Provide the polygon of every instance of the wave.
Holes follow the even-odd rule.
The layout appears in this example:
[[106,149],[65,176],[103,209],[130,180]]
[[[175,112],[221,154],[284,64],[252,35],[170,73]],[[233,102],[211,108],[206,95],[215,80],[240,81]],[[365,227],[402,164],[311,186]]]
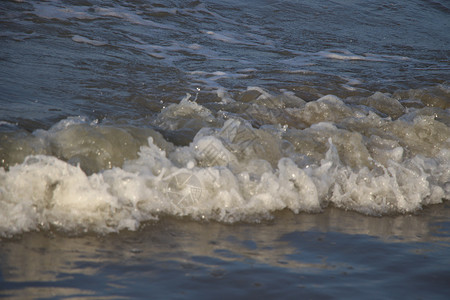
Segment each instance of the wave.
[[[188,97],[163,109],[148,126],[136,127],[98,122],[80,117],[65,118],[48,130],[39,129],[29,134],[13,124],[0,123],[2,167],[0,171],[0,236],[10,236],[28,231],[54,228],[65,231],[104,233],[138,229],[143,222],[156,220],[166,215],[224,222],[257,222],[270,217],[273,212],[286,209],[296,212],[320,212],[330,205],[371,215],[379,215],[414,212],[426,205],[439,203],[450,198],[450,134],[449,113],[445,98],[431,97],[423,90],[400,91],[393,95],[378,92],[368,97],[340,99],[332,94],[308,103],[288,92],[276,95],[258,87],[251,87],[236,97],[220,90],[220,109],[193,101]],[[440,93],[446,93],[445,87],[438,87]]]

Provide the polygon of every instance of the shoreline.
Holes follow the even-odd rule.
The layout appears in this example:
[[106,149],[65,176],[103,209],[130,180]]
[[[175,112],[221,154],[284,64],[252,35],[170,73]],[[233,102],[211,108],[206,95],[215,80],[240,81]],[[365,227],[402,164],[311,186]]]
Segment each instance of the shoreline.
[[[181,298],[237,297],[259,295],[270,298],[276,298],[274,292],[284,280],[288,298],[301,295],[314,298],[321,297],[355,297],[377,292],[382,288],[386,289],[379,296],[397,296],[402,294],[442,297],[448,289],[445,277],[435,278],[449,273],[444,267],[450,263],[449,247],[450,243],[450,202],[444,203],[427,207],[413,215],[373,217],[330,207],[317,214],[294,214],[286,210],[276,213],[273,219],[256,224],[245,223],[227,224],[215,222],[201,222],[170,217],[153,222],[134,232],[129,231],[101,236],[93,234],[72,236],[62,233],[39,232],[27,233],[11,239],[1,239],[2,247],[0,251],[3,290],[0,295],[13,298],[30,297],[95,297],[116,298],[126,297],[143,298],[147,295]],[[433,290],[403,290],[417,276],[422,276],[422,287],[433,286]],[[360,290],[364,277],[377,279],[373,283]],[[344,291],[337,287],[341,281],[349,288]]]

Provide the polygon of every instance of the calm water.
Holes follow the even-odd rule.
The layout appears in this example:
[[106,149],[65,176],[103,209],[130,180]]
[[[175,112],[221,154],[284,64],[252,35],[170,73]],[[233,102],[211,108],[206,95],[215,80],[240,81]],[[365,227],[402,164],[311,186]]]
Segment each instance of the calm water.
[[442,298],[449,294],[450,162],[450,5],[445,1],[192,1],[3,1],[0,5],[0,296],[22,297],[112,297],[228,298],[233,297],[300,298]]

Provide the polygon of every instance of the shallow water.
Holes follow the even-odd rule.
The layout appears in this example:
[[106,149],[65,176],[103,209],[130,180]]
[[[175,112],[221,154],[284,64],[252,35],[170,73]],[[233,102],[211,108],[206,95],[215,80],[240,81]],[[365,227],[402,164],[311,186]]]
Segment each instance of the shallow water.
[[[312,297],[348,297],[351,293],[335,286],[348,286],[360,296],[364,289],[356,290],[361,273],[373,274],[377,283],[367,288],[383,297],[404,289],[402,273],[413,273],[409,279],[421,292],[410,290],[410,294],[425,298],[430,293],[441,295],[449,276],[433,258],[422,264],[424,272],[396,268],[408,261],[423,259],[414,249],[433,249],[447,263],[450,186],[450,39],[448,33],[450,8],[445,1],[327,1],[190,1],[85,1],[3,1],[0,9],[0,234],[3,239],[2,266],[5,291],[16,296],[38,293],[45,298],[55,291],[60,296],[113,296],[148,293],[139,279],[143,273],[158,280],[150,289],[164,297],[168,287],[178,286],[184,293],[179,297],[206,297],[225,292],[207,285],[238,286],[235,291],[228,289],[226,295],[259,292],[268,297],[281,293],[273,278],[283,278],[297,287],[289,292]],[[299,257],[297,251],[318,252],[318,238],[336,246],[337,257],[331,245],[318,256],[330,257],[331,263],[320,261],[312,254]],[[45,264],[13,269],[19,259],[11,255],[23,247],[23,257],[34,256]],[[110,279],[105,268],[130,271],[128,278],[119,278],[102,294]],[[341,276],[354,259],[378,261],[359,265],[357,277]],[[348,243],[359,253],[378,247],[383,254],[356,258],[344,248]],[[184,238],[196,240],[195,246],[181,245],[185,252],[169,248],[186,229]],[[120,251],[128,243],[151,243],[153,238],[162,239],[156,246]],[[75,252],[94,259],[94,266],[71,252],[72,245],[57,251],[64,243],[85,245]],[[295,282],[304,275],[296,267],[320,274],[305,284]],[[141,259],[156,267],[153,271],[133,270]],[[68,274],[66,261],[82,265],[72,279]],[[45,269],[50,260],[47,250],[64,259]],[[443,232],[434,232],[438,212]],[[19,274],[31,272],[30,268],[36,269],[35,280]],[[151,256],[169,253],[162,263]],[[85,287],[92,279],[100,281],[98,287]],[[386,282],[385,276],[397,276],[397,281]],[[67,276],[58,286],[49,282]],[[133,263],[119,261],[122,256],[129,257]],[[186,275],[173,276],[181,269]]]
[[449,209],[448,204],[428,208],[416,215],[388,217],[370,217],[337,209],[330,209],[321,214],[294,214],[287,212],[278,213],[272,221],[255,224],[240,223],[229,225],[213,222],[204,223],[183,219],[164,218],[157,223],[150,223],[137,232],[124,232],[102,236],[89,235],[72,237],[55,232],[33,233],[3,241],[1,250],[3,295],[21,298],[34,297],[50,298],[71,297],[116,299],[121,298],[135,298],[208,299],[215,297],[222,299],[234,298],[245,299],[259,297],[297,299],[301,297],[310,299],[357,298],[365,297],[372,299],[401,297],[406,294],[415,299],[445,299],[449,291],[450,273],[448,269],[450,233],[450,220],[445,211]]

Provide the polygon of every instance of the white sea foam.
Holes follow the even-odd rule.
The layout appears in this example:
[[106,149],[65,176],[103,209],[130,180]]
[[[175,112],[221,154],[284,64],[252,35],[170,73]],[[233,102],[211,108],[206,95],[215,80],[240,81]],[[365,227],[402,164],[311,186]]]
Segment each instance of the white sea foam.
[[234,73],[225,72],[221,71],[208,72],[202,71],[193,71],[189,72],[190,77],[197,83],[201,83],[202,89],[207,90],[212,90],[225,89],[218,81],[225,79],[235,78],[236,79],[249,77],[248,71],[244,70],[242,72]]
[[[372,53],[357,54],[345,49],[327,49],[315,53],[311,52],[306,52],[295,50],[290,50],[291,54],[295,57],[280,60],[282,63],[293,66],[299,67],[312,66],[320,64],[319,60],[325,58],[335,60],[361,61],[382,62],[393,62],[416,61],[408,57],[391,55],[387,55]],[[359,80],[354,81],[350,80],[350,82],[344,87],[351,90],[355,88],[351,87],[355,84],[359,84]],[[306,71],[311,72],[310,69]]]
[[78,35],[74,35],[72,38],[73,41],[80,43],[84,43],[89,44],[95,46],[102,46],[107,45],[107,42],[97,40],[93,39],[89,39],[89,38]]
[[229,32],[225,31],[221,32],[207,31],[205,30],[201,32],[205,34],[209,37],[215,40],[221,41],[221,42],[234,44],[251,45],[257,45],[252,42],[248,41],[249,37],[241,36],[237,36],[236,34]]
[[[3,236],[51,226],[66,230],[91,230],[99,232],[109,232],[123,229],[136,230],[141,222],[155,219],[164,214],[212,219],[228,222],[243,220],[252,220],[255,215],[265,216],[272,211],[288,208],[294,211],[319,211],[330,202],[340,207],[374,215],[393,212],[412,212],[427,204],[441,202],[444,197],[449,197],[450,189],[440,187],[438,182],[449,179],[449,160],[429,159],[417,156],[402,165],[391,160],[379,175],[365,167],[357,172],[341,164],[336,150],[330,139],[330,147],[324,159],[317,165],[299,168],[290,157],[280,159],[275,169],[267,167],[253,174],[248,171],[234,172],[232,164],[238,161],[216,138],[207,135],[186,149],[189,167],[177,167],[167,157],[165,152],[156,147],[150,138],[149,146],[141,148],[140,157],[136,160],[126,162],[123,168],[116,168],[88,176],[81,169],[50,156],[30,156],[21,164],[13,167],[8,171],[0,171],[1,189],[1,218],[0,229]],[[229,156],[223,157],[221,164],[204,167],[192,167],[194,157],[212,145]],[[249,160],[245,165],[250,166],[256,162]]]
[[[450,198],[450,133],[448,127],[435,118],[449,113],[439,108],[405,110],[391,95],[379,93],[360,99],[343,99],[330,95],[307,103],[286,90],[278,97],[259,87],[249,87],[245,92],[252,103],[243,115],[229,115],[225,118],[186,97],[179,104],[173,104],[162,110],[153,123],[162,130],[175,131],[189,128],[197,133],[188,146],[176,146],[164,140],[160,134],[152,130],[106,126],[81,117],[69,118],[61,121],[48,130],[38,130],[31,135],[10,136],[11,149],[24,149],[6,169],[0,169],[0,235],[7,236],[31,230],[53,228],[72,231],[116,232],[124,229],[135,230],[144,222],[154,220],[166,215],[216,220],[224,222],[255,221],[269,217],[273,211],[287,209],[297,212],[318,212],[331,205],[371,215],[414,212],[424,205],[434,204]],[[262,111],[267,112],[282,109],[283,115],[268,115],[264,126],[255,129],[245,118],[259,118]],[[229,99],[221,104],[230,107],[240,105],[226,90],[217,93]],[[19,156],[24,153],[30,153],[21,163]],[[293,121],[283,126],[279,119]],[[141,142],[144,136],[150,138],[145,142]],[[8,153],[9,148],[1,148]]]
[[317,55],[327,58],[341,60],[355,60],[376,61],[384,61],[385,59],[379,56],[375,55],[368,54],[360,55],[355,54],[350,51],[346,50],[342,50],[326,51],[325,50],[317,53]]
[[0,121],[0,126],[16,126],[19,124],[15,123],[11,123],[7,121],[1,120]]

